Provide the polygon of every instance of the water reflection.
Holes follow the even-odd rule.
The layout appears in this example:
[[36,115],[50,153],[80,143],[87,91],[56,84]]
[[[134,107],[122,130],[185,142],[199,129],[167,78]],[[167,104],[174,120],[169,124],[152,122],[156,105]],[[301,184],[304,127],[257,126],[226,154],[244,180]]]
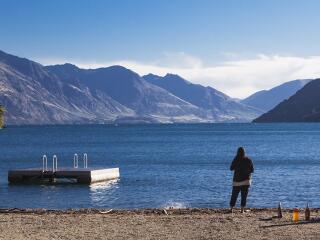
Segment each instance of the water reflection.
[[105,182],[101,182],[90,184],[90,191],[95,192],[97,192],[107,190],[111,188],[118,188],[118,185],[120,181],[120,179],[113,179],[115,180],[110,180]]
[[89,186],[90,192],[90,198],[92,205],[99,207],[108,207],[112,205],[117,199],[117,198],[114,193],[119,187],[119,185],[120,179],[114,179],[116,180],[111,180],[106,182],[94,183]]

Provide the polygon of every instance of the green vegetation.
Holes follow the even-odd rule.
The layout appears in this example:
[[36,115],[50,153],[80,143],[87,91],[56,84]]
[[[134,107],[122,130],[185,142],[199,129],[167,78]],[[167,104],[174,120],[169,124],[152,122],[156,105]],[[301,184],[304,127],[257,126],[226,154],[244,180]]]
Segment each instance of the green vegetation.
[[4,106],[0,105],[0,129],[4,127],[5,123],[4,122],[4,114],[5,110]]

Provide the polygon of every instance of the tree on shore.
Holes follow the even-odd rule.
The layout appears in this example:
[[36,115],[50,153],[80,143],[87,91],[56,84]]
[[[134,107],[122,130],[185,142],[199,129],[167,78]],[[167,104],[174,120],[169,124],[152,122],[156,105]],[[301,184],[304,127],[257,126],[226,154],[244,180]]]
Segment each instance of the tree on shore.
[[4,106],[0,105],[0,129],[4,127],[4,114],[5,110]]

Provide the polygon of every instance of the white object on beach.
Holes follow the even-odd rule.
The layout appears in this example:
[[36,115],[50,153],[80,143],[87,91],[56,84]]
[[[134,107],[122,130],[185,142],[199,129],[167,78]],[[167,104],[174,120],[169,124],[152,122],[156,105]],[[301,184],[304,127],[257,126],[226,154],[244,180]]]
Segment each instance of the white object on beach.
[[112,212],[114,210],[112,209],[111,209],[107,211],[99,211],[100,214],[107,214]]
[[163,208],[163,211],[167,216],[168,214],[165,208],[164,210]]

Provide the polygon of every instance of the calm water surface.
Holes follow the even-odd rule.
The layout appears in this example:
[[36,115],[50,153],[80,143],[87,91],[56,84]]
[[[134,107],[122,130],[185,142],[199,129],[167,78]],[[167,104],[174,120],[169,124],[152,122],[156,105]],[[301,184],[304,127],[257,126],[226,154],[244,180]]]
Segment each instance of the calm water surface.
[[[255,171],[248,201],[249,207],[275,207],[280,200],[285,207],[304,206],[308,201],[312,207],[320,207],[320,124],[196,124],[192,125],[142,125],[110,126],[98,125],[76,126],[12,126],[0,131],[0,208],[48,208],[55,209],[78,208],[143,208],[173,206],[180,207],[227,207],[231,190],[232,174],[228,169],[238,146],[243,145],[255,164]],[[60,166],[72,167],[74,153],[81,154],[85,152],[89,155],[89,167],[120,167],[121,177],[118,181],[89,185],[57,185],[53,186],[27,185],[12,186],[7,184],[7,173],[9,169],[32,167],[42,167],[42,154],[50,156],[57,154]]]

